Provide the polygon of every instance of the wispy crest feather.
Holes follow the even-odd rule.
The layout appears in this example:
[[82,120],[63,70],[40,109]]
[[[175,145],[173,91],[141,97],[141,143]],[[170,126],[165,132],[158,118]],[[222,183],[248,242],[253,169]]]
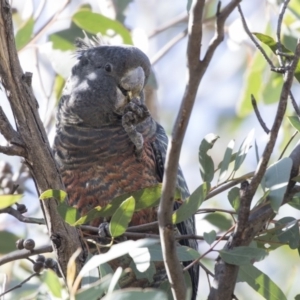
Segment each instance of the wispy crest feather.
[[76,48],[77,48],[76,52],[76,56],[80,56],[82,53],[83,52],[89,49],[105,45],[107,44],[104,40],[102,35],[99,33],[95,36],[94,36],[90,39],[87,35],[85,31],[83,31],[84,37],[85,38],[76,38],[75,43]]

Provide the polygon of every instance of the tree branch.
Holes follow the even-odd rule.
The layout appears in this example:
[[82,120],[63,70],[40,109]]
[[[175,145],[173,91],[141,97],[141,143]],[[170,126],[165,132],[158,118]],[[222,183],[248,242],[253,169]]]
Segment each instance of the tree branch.
[[[276,141],[277,137],[284,115],[286,108],[290,90],[293,80],[294,74],[300,55],[300,40],[298,40],[294,58],[290,66],[284,76],[284,82],[281,93],[277,111],[272,128],[269,135],[269,139],[249,187],[246,189],[241,198],[241,202],[251,203],[252,199],[265,172]],[[248,245],[263,227],[266,223],[274,214],[274,213],[270,205],[263,205],[260,207],[256,208],[250,215],[247,223],[242,232],[237,236],[233,235],[232,242],[226,245],[227,250],[232,248],[232,247]],[[231,299],[235,284],[239,268],[236,266],[224,263],[219,257],[215,266],[215,283],[212,288],[208,299]],[[300,163],[299,152],[300,146],[297,146],[290,156],[293,161],[293,166],[291,174],[291,178],[294,178],[293,172],[299,168]],[[284,203],[293,196],[293,192],[291,189],[294,183],[295,182],[289,184],[286,195],[284,199]],[[239,237],[242,233],[243,239]]]
[[[6,0],[0,0],[0,39],[1,43],[0,52],[0,71],[1,81],[12,109],[16,123],[17,131],[20,136],[27,154],[25,160],[27,165],[31,171],[39,194],[48,189],[64,189],[61,178],[57,169],[47,137],[37,109],[37,102],[33,94],[31,89],[26,82],[18,57],[14,40],[12,19],[10,6]],[[41,202],[50,237],[55,237],[52,241],[59,263],[61,274],[65,276],[67,269],[67,264],[70,257],[77,248],[83,248],[84,244],[81,240],[76,228],[70,226],[64,222],[58,213],[57,207],[58,203],[54,198]],[[84,262],[83,254],[76,262],[76,272],[79,272]]]
[[42,225],[45,225],[45,220],[43,219],[35,218],[31,218],[23,216],[20,212],[12,207],[8,207],[4,209],[2,209],[0,210],[0,214],[2,213],[6,213],[11,215],[20,221],[20,222],[27,223]]
[[232,0],[216,17],[216,34],[209,46],[203,61],[200,61],[202,34],[202,21],[205,1],[198,0],[194,0],[191,7],[189,19],[188,33],[189,37],[188,40],[187,55],[189,72],[189,76],[182,102],[178,115],[176,119],[168,149],[163,180],[162,195],[159,207],[158,214],[159,229],[165,265],[171,286],[174,299],[185,299],[186,290],[184,282],[183,275],[176,252],[175,246],[176,244],[174,236],[172,221],[172,210],[177,177],[178,164],[181,147],[194,103],[198,89],[199,84],[210,62],[217,47],[222,41],[224,37],[224,22],[241,0]]
[[0,298],[1,297],[6,294],[18,288],[21,288],[24,283],[28,282],[31,278],[35,276],[39,276],[41,274],[37,273],[33,273],[35,274],[32,274],[27,278],[17,285],[10,289],[0,294]]
[[53,252],[53,247],[50,245],[45,245],[47,246],[37,247],[30,251],[30,250],[23,249],[21,250],[17,250],[9,253],[5,255],[0,258],[0,266],[5,264],[9,262],[21,259],[27,258],[34,255]]

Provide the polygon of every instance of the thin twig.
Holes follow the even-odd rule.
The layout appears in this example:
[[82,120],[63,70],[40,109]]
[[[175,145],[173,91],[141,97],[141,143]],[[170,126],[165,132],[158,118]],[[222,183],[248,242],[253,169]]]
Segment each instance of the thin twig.
[[34,18],[35,24],[36,22],[39,18],[45,7],[46,1],[47,0],[42,0],[39,5],[34,14]]
[[[198,262],[201,267],[206,273],[207,274],[213,277],[214,277],[214,273],[209,270],[205,265],[204,267],[204,264],[199,261],[200,262]],[[208,277],[209,286],[210,284],[209,278]]]
[[284,1],[281,5],[278,18],[277,25],[276,35],[277,41],[277,47],[278,51],[277,56],[281,67],[283,64],[282,57],[280,53],[282,52],[281,34],[281,28],[284,15],[289,2],[291,1],[289,0],[284,0]]
[[37,247],[30,251],[30,250],[23,249],[21,250],[17,250],[9,253],[1,257],[0,258],[0,266],[5,264],[9,262],[21,259],[24,259],[34,255],[53,252],[53,247],[50,245],[45,245],[47,246]]
[[198,209],[196,213],[197,214],[207,213],[222,212],[227,213],[231,215],[233,214],[237,214],[237,212],[233,210],[220,209],[216,208],[206,208],[202,209]]
[[241,7],[241,5],[238,5],[238,11],[239,11],[243,26],[244,29],[247,34],[253,43],[259,50],[272,69],[275,69],[275,67],[273,63],[264,50],[261,46],[253,36],[253,35],[250,31],[247,24],[243,13]]
[[183,22],[187,22],[188,20],[188,16],[186,12],[184,12],[170,20],[158,27],[149,34],[148,37],[149,39],[153,37],[161,32],[162,32],[178,24]]
[[209,253],[214,250],[214,249],[220,241],[224,240],[227,234],[233,231],[235,227],[235,225],[234,225],[230,228],[221,236],[219,238],[212,246],[197,259],[195,260],[183,269],[183,271],[187,271],[190,268],[197,263]]
[[36,218],[32,218],[23,216],[20,212],[12,207],[8,207],[4,209],[2,209],[0,210],[0,214],[2,213],[6,213],[11,215],[20,221],[20,222],[33,224],[44,225],[45,225],[45,221],[44,219]]
[[0,297],[1,297],[6,294],[18,288],[21,288],[24,283],[28,282],[31,278],[35,276],[39,276],[41,274],[37,273],[35,273],[31,275],[26,279],[22,281],[22,282],[10,289],[1,294],[0,293]]
[[223,183],[213,188],[212,189],[210,193],[206,196],[205,200],[207,200],[215,196],[240,183],[254,176],[254,172],[250,172],[240,177],[236,178],[231,181],[227,183]]
[[151,64],[153,65],[159,61],[166,53],[187,35],[187,31],[186,29],[178,34],[161,48],[150,60]]
[[267,127],[265,123],[262,118],[258,109],[256,100],[253,94],[251,94],[251,102],[257,118],[261,126],[266,133],[269,134],[270,130]]
[[21,146],[23,145],[23,143],[18,132],[14,130],[8,119],[1,106],[0,107],[0,132],[5,138],[8,142]]
[[[67,0],[57,12],[51,17],[50,18],[35,34],[32,38],[26,45],[26,47],[33,43],[40,38],[40,36],[44,34],[47,29],[55,22],[58,17],[62,12],[68,5],[71,1],[72,0]],[[25,46],[18,51],[21,52],[24,48]]]
[[290,90],[290,95],[289,93],[291,101],[291,102],[295,111],[299,118],[300,116],[300,110],[298,105],[297,104],[292,92]]
[[295,131],[291,138],[290,138],[288,142],[285,146],[283,150],[278,159],[279,160],[282,158],[288,147],[292,141],[298,133],[298,131]]

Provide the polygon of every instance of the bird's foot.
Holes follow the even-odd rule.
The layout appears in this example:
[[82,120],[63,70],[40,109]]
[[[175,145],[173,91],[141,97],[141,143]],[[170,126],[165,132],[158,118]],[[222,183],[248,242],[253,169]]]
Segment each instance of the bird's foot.
[[101,238],[106,238],[111,237],[109,230],[109,224],[108,222],[104,222],[100,224],[98,228],[98,236]]
[[135,146],[136,148],[136,155],[138,159],[140,159],[142,153],[144,140],[142,134],[140,133],[136,130],[136,126],[150,116],[150,112],[149,111],[145,105],[140,103],[140,99],[134,98],[128,103],[124,109],[124,114],[122,118],[122,124],[129,137]]

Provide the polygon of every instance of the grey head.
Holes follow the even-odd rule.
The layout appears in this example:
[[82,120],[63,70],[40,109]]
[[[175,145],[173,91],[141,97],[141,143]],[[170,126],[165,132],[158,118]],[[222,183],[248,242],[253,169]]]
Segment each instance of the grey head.
[[116,46],[104,45],[100,46],[79,40],[77,44],[79,47],[76,53],[78,60],[72,69],[71,75],[66,84],[59,106],[57,118],[59,124],[74,125],[78,125],[86,127],[96,127],[106,124],[115,120],[123,114],[124,107],[134,98],[138,98],[142,103],[144,98],[143,89],[149,76],[151,67],[149,59],[142,51],[135,47],[131,46]]

